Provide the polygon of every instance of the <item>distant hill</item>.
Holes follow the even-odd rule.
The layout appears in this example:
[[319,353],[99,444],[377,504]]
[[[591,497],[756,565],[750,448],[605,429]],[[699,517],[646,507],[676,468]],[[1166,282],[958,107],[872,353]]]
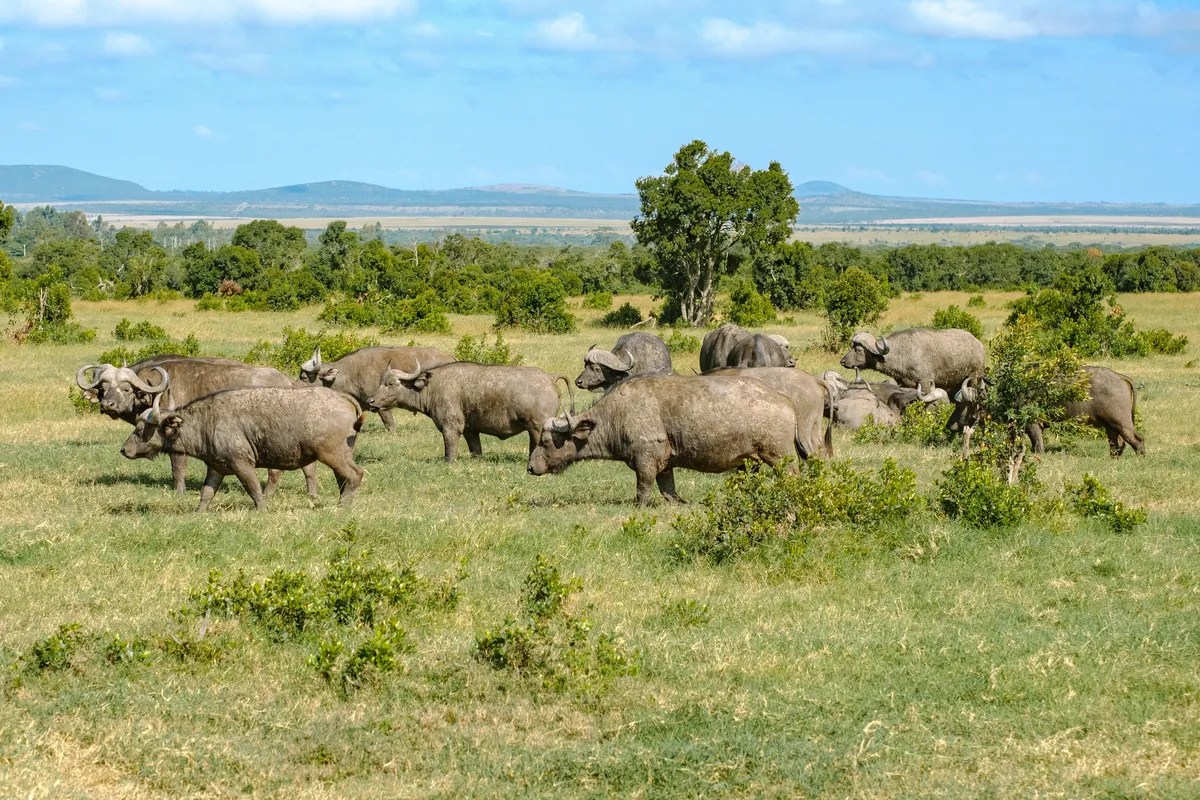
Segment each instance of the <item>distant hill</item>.
[[[638,197],[633,194],[603,194],[524,184],[510,184],[442,190],[404,190],[355,181],[326,181],[235,192],[153,191],[132,182],[108,178],[65,166],[0,166],[0,199],[20,205],[51,204],[65,210],[78,209],[91,213],[201,217],[260,218],[430,216],[513,217],[629,220],[639,212]],[[854,191],[837,183],[816,180],[802,183],[794,190],[801,207],[799,224],[857,224],[884,221],[937,220],[940,225],[960,219],[986,225],[986,218],[1094,217],[1100,225],[1114,224],[1101,218],[1142,217],[1169,223],[1172,218],[1200,218],[1200,206],[1126,203],[1014,203],[877,196]]]

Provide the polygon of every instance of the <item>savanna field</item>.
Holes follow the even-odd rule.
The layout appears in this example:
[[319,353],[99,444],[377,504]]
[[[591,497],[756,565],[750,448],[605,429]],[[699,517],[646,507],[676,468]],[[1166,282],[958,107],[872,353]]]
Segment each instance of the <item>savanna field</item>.
[[[680,557],[671,545],[674,517],[695,511],[723,478],[678,470],[678,490],[691,505],[635,509],[633,472],[618,462],[586,462],[557,477],[526,475],[526,438],[483,439],[484,458],[444,464],[441,437],[428,419],[397,411],[393,434],[372,414],[358,439],[358,462],[367,472],[352,510],[340,510],[333,475],[321,465],[319,500],[310,502],[299,473],[288,473],[263,514],[230,478],[206,515],[194,514],[204,465],[191,460],[186,498],[172,493],[169,460],[128,461],[119,454],[129,425],[75,409],[69,397],[75,370],[117,343],[112,330],[122,318],[151,321],[178,339],[194,333],[206,354],[242,357],[261,339],[279,342],[284,325],[319,330],[318,306],[292,313],[196,311],[194,302],[75,302],[75,319],[99,334],[88,345],[0,345],[0,663],[6,668],[0,711],[0,796],[30,798],[514,796],[1197,797],[1200,791],[1200,294],[1138,294],[1118,299],[1141,328],[1168,328],[1193,342],[1183,355],[1102,362],[1142,384],[1137,403],[1149,455],[1110,459],[1104,438],[1086,438],[1063,449],[1053,437],[1037,468],[1051,498],[1088,472],[1127,505],[1146,509],[1147,523],[1120,534],[1098,520],[1059,513],[1004,531],[978,531],[928,511],[892,525],[885,536],[830,530],[819,557],[789,561],[773,549],[721,564]],[[552,607],[564,596],[553,671],[500,669],[476,647],[480,638],[520,651],[523,592],[540,556]],[[575,377],[592,342],[609,349],[620,332],[591,325],[601,312],[576,309],[580,332],[561,336],[505,332],[525,364]],[[929,496],[957,450],[908,444],[861,444],[837,430],[836,457],[873,470],[889,457],[916,472],[920,494]],[[764,330],[787,336],[800,367],[818,375],[839,358],[815,348],[823,321],[804,312]],[[967,302],[968,294],[943,292],[894,299],[879,328],[928,324],[935,309]],[[316,591],[347,598],[370,574],[382,588],[376,619],[349,600],[323,616],[310,613]],[[282,607],[253,599],[253,586],[280,570],[309,579]],[[460,335],[490,333],[492,316],[451,316],[453,336],[417,335],[417,342],[452,352]],[[977,313],[991,337],[1016,294],[990,293]],[[695,352],[675,355],[675,371],[688,375],[699,362]]]

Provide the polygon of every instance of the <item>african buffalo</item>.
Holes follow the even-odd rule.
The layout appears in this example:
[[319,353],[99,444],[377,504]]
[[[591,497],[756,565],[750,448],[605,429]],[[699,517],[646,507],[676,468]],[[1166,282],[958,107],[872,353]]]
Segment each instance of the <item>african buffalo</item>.
[[[208,467],[197,512],[206,510],[226,475],[235,474],[260,511],[266,508],[256,469],[283,470],[303,469],[311,481],[316,479],[308,469],[318,460],[331,468],[337,477],[343,507],[350,505],[362,479],[363,471],[354,461],[354,445],[365,414],[351,396],[322,387],[298,388],[246,388],[221,390],[175,409],[163,412],[157,396],[152,408],[140,414],[139,424],[121,450],[127,458],[151,457],[158,451],[188,455],[203,460]],[[315,485],[310,482],[311,493],[315,495]]]
[[[365,408],[369,399],[379,386],[385,373],[390,369],[411,370],[421,365],[427,369],[456,360],[434,347],[369,347],[358,349],[333,362],[323,363],[319,345],[310,359],[301,366],[300,381],[318,384],[349,394]],[[388,431],[395,431],[395,422],[391,409],[379,409],[378,413]]]
[[832,457],[833,451],[831,425],[826,425],[822,437],[822,421],[825,417],[825,409],[832,401],[831,393],[833,389],[824,382],[801,370],[781,367],[758,367],[754,368],[722,368],[704,374],[704,376],[737,376],[759,380],[792,400],[796,414],[798,437],[809,455],[816,455],[823,447],[827,456]]
[[622,382],[587,411],[575,417],[547,419],[541,430],[540,440],[529,456],[529,474],[561,473],[576,461],[594,459],[622,461],[635,471],[637,478],[636,503],[646,505],[655,482],[667,501],[682,502],[675,489],[673,469],[677,467],[718,474],[740,466],[747,460],[775,464],[790,456],[808,457],[796,434],[796,416],[791,400],[759,381],[740,377],[670,376],[641,375]]
[[737,343],[751,334],[736,324],[727,323],[708,333],[703,339],[699,359],[701,372],[708,372],[712,370],[729,366],[728,357],[730,352]]
[[[233,359],[160,355],[141,361],[129,367],[106,364],[87,365],[77,370],[76,381],[87,397],[99,403],[101,410],[108,416],[134,424],[142,413],[151,407],[152,400],[162,394],[168,409],[185,405],[195,399],[222,389],[241,387],[262,387],[291,388],[296,383],[275,368],[247,364]],[[179,492],[185,492],[187,455],[180,453],[171,456],[174,489]],[[92,381],[86,381],[87,371],[92,371]]]
[[919,385],[929,392],[936,387],[951,387],[960,385],[963,380],[983,376],[986,353],[983,343],[968,331],[957,329],[910,328],[876,340],[870,333],[858,332],[852,339],[850,348],[840,361],[843,367],[857,370],[868,369],[880,372],[896,380],[901,386],[915,388]]
[[[1123,454],[1126,444],[1132,445],[1137,454],[1145,455],[1144,437],[1135,430],[1136,390],[1130,377],[1101,366],[1085,364],[1087,399],[1065,403],[1063,419],[1077,419],[1086,424],[1105,431],[1109,443],[1110,455],[1117,457]],[[956,408],[947,425],[948,429],[956,432],[974,425],[977,418],[981,382],[985,387],[990,382],[964,380],[955,396]],[[1034,453],[1044,453],[1045,449],[1042,425],[1035,424],[1026,429]]]
[[787,349],[786,341],[782,337],[753,334],[740,339],[728,353],[725,366],[736,368],[786,367],[795,368],[796,362]]
[[429,416],[443,435],[445,461],[450,462],[456,459],[460,438],[465,436],[472,457],[482,455],[480,433],[505,439],[524,431],[529,435],[530,451],[535,447],[543,422],[558,413],[559,399],[555,384],[560,379],[572,390],[566,375],[552,375],[534,367],[453,362],[427,369],[420,363],[412,373],[390,368],[367,403],[372,410],[400,407]]
[[611,352],[598,349],[593,345],[586,354],[584,369],[574,382],[577,387],[587,390],[609,390],[622,380],[634,375],[652,373],[670,373],[672,369],[670,351],[661,337],[641,332],[632,332],[620,337]]

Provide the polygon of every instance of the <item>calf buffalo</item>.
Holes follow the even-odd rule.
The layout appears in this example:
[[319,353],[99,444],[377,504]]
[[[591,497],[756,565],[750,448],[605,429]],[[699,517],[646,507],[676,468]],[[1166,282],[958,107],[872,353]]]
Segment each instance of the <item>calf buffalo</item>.
[[622,461],[635,471],[637,479],[636,503],[646,505],[655,482],[667,501],[682,502],[675,489],[673,469],[677,467],[712,473],[724,472],[742,465],[746,460],[775,464],[792,455],[808,456],[796,434],[796,416],[791,400],[757,380],[738,377],[678,376],[646,376],[625,380],[582,415],[548,419],[542,427],[540,440],[529,456],[529,474],[561,473],[576,461],[594,459]]
[[[316,347],[309,361],[301,366],[300,381],[317,384],[349,394],[365,407],[389,369],[408,370],[433,367],[456,360],[435,348],[421,347],[366,347],[352,352],[333,362],[322,362],[320,347]],[[387,430],[395,431],[395,422],[391,410],[386,408],[377,410]]]
[[661,337],[641,332],[633,332],[620,337],[611,352],[598,349],[593,345],[586,354],[584,369],[574,382],[577,387],[587,390],[608,390],[623,380],[634,375],[653,373],[670,373],[672,369],[670,352]]
[[534,367],[480,364],[469,362],[453,362],[429,369],[419,365],[412,373],[390,368],[368,402],[369,407],[376,410],[400,407],[429,416],[443,436],[445,460],[449,462],[456,459],[460,438],[465,437],[471,454],[476,457],[482,454],[480,433],[505,439],[524,431],[529,435],[530,451],[535,447],[543,422],[557,414],[560,405],[555,383],[561,379],[572,391],[566,375],[552,375]]
[[[198,399],[172,411],[162,411],[158,401],[138,418],[140,423],[121,450],[127,458],[152,457],[156,450],[195,457],[205,462],[207,470],[197,511],[205,511],[226,475],[235,475],[260,511],[266,508],[256,469],[262,467],[272,470],[305,469],[318,460],[331,468],[337,477],[343,507],[350,505],[362,479],[363,471],[354,461],[354,446],[364,415],[356,402],[346,395],[323,387],[299,388],[248,388],[223,390]],[[309,471],[311,493],[316,493]]]

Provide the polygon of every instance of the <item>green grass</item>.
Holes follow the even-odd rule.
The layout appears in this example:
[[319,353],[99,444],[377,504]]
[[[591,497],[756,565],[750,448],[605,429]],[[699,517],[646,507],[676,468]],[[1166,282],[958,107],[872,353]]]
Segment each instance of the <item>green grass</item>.
[[[352,512],[339,511],[333,477],[324,467],[315,509],[305,495],[301,475],[289,473],[263,515],[231,481],[206,515],[193,515],[203,465],[192,462],[187,498],[172,494],[167,460],[127,462],[118,452],[130,428],[97,415],[76,415],[67,397],[75,369],[114,344],[112,329],[122,317],[151,320],[177,339],[194,332],[207,352],[238,356],[288,325],[317,329],[316,308],[292,314],[197,312],[183,303],[77,303],[76,317],[101,333],[91,345],[0,347],[0,667],[9,664],[0,706],[0,795],[19,797],[204,797],[238,795],[297,798],[408,796],[937,796],[1194,797],[1200,789],[1200,418],[1196,353],[1109,364],[1146,385],[1139,395],[1149,456],[1109,460],[1104,440],[1085,440],[1066,451],[1052,446],[1038,472],[1054,492],[1089,471],[1126,504],[1147,508],[1149,523],[1115,536],[1102,522],[1069,517],[1004,533],[977,532],[931,517],[907,523],[894,550],[845,548],[818,576],[793,574],[766,557],[722,565],[677,563],[666,547],[677,508],[658,505],[656,526],[623,525],[633,514],[634,474],[621,464],[588,462],[554,478],[525,475],[525,440],[484,440],[485,458],[444,465],[439,435],[426,418],[400,414],[395,435],[372,417],[359,440],[359,461],[368,472]],[[413,652],[399,655],[398,670],[345,697],[329,688],[308,662],[318,638],[284,639],[248,621],[172,616],[213,569],[259,579],[280,568],[323,575],[333,554],[346,547],[384,562],[411,561],[422,576],[436,582],[468,559],[458,607],[400,612]],[[486,665],[474,656],[476,636],[517,612],[523,581],[540,553],[583,582],[570,610],[642,653],[637,674],[574,683],[562,692]],[[35,670],[15,658],[73,621],[86,633],[151,642],[150,661],[110,664],[90,639],[64,669]],[[575,310],[585,322],[571,337],[504,334],[525,363],[575,376],[590,343],[610,346],[620,333],[588,325],[601,312]],[[915,471],[925,494],[954,454],[910,445],[858,445],[839,433],[837,453],[874,468],[889,456]],[[1200,338],[1200,296],[1139,295],[1120,299],[1138,323]],[[820,319],[799,313],[792,324],[767,328],[788,337],[802,367],[817,374],[838,358],[807,347],[820,337]],[[927,324],[936,309],[967,302],[966,292],[895,300],[882,325]],[[490,319],[451,317],[453,336],[418,336],[418,342],[452,350],[459,335],[486,333]],[[697,502],[720,478],[682,472],[679,493]],[[990,336],[1003,319],[1006,295],[990,294],[978,314]],[[698,365],[694,353],[676,356],[678,373]],[[625,299],[648,311],[647,297]]]

